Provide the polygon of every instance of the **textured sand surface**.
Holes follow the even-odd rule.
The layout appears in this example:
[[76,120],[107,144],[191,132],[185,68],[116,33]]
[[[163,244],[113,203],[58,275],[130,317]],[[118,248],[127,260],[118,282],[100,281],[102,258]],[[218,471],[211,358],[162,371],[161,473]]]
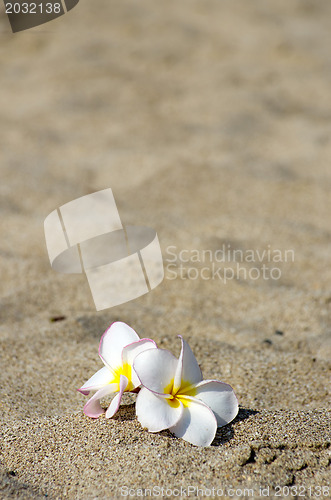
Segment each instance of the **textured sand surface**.
[[[0,20],[0,212],[0,270],[1,274],[0,331],[1,385],[0,497],[7,498],[119,498],[122,488],[180,487],[223,488],[225,498],[229,488],[252,488],[257,499],[261,487],[270,487],[269,496],[274,498],[276,486],[300,487],[307,498],[328,485],[330,477],[330,402],[328,394],[330,376],[331,224],[331,3],[319,1],[248,1],[193,0],[143,1],[82,0],[72,12],[40,28],[12,35],[2,9]],[[152,337],[161,346],[179,354],[179,332],[190,342],[205,377],[220,379],[233,385],[242,408],[236,420],[218,432],[212,447],[201,450],[164,432],[153,436],[139,426],[129,397],[114,419],[92,421],[81,413],[86,399],[75,390],[102,365],[96,353],[101,334],[113,320],[127,321],[142,337]],[[84,276],[59,275],[50,268],[44,241],[43,220],[52,210],[75,198],[111,186],[124,224],[152,226],[158,233],[165,261],[166,280],[151,293],[129,303],[96,313]],[[235,279],[201,279],[204,263],[194,261],[192,250],[215,252],[225,247],[244,251],[293,250],[294,261],[271,263],[282,271],[279,279]],[[247,271],[270,264],[267,259],[257,263],[239,262]],[[169,245],[179,257],[169,270]],[[190,251],[191,261],[182,263],[179,258],[180,250]],[[237,263],[215,263],[219,267],[235,267]]]

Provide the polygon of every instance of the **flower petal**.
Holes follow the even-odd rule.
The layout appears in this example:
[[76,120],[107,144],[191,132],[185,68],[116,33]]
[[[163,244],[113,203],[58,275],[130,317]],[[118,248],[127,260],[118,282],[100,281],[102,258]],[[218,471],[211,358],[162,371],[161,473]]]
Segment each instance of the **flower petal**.
[[238,412],[238,402],[234,392],[231,386],[222,382],[214,380],[207,380],[201,382],[194,387],[185,392],[188,396],[191,395],[203,402],[213,411],[217,420],[218,427],[224,426],[235,418]]
[[136,412],[138,420],[144,428],[146,428],[151,432],[158,432],[175,425],[181,418],[183,411],[183,405],[178,399],[169,399],[154,393],[145,388],[142,388],[137,396],[136,405]]
[[162,349],[149,349],[137,355],[134,361],[133,367],[143,386],[159,394],[170,393],[173,385],[173,381],[178,361],[170,351]]
[[102,388],[95,393],[88,401],[85,405],[83,410],[86,415],[92,418],[97,418],[106,411],[101,407],[100,403],[100,399],[114,392],[116,392],[117,388],[117,384],[109,384]]
[[212,442],[215,436],[217,428],[216,418],[210,408],[200,401],[194,398],[189,398],[189,400],[185,398],[185,402],[182,416],[177,424],[168,429],[176,435],[176,436],[184,439],[192,444],[199,446],[209,446]]
[[125,390],[128,384],[128,379],[124,375],[120,375],[119,390],[118,395],[117,393],[111,402],[106,412],[106,418],[111,418],[117,411],[119,407],[123,393]]
[[190,347],[186,341],[179,335],[180,340],[181,338],[182,346],[181,351],[176,371],[174,382],[174,392],[176,392],[181,388],[196,384],[202,380],[202,374],[200,368],[194,355]]
[[[148,349],[156,349],[157,347],[154,341],[150,339],[143,339],[132,343],[124,347],[122,354],[122,361],[123,365],[128,364],[126,365],[132,366],[134,360],[137,355],[144,351]],[[137,375],[133,369],[131,375],[131,381],[134,387],[134,388],[138,387],[141,383]]]
[[103,367],[94,374],[78,391],[83,394],[88,395],[91,390],[96,390],[100,389],[111,382],[114,377],[113,373],[106,367]]
[[133,329],[124,323],[120,322],[115,322],[107,329],[100,340],[99,351],[99,355],[105,364],[113,370],[122,365],[122,351],[125,346],[139,340],[139,337]]

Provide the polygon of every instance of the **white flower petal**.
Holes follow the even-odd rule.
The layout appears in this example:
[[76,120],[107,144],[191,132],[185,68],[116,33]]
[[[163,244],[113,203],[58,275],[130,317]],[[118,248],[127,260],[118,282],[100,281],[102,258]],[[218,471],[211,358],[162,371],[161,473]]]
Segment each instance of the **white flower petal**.
[[212,442],[215,436],[217,428],[216,418],[210,408],[200,401],[193,398],[188,399],[190,400],[185,400],[183,414],[178,423],[168,429],[177,436],[197,446],[209,446]]
[[184,394],[195,396],[193,397],[204,402],[214,413],[216,417],[218,426],[219,427],[223,426],[232,421],[236,416],[238,412],[238,402],[234,392],[231,386],[222,382],[214,380],[207,380],[199,383],[193,388]]
[[142,388],[137,396],[136,405],[136,412],[138,420],[144,428],[146,428],[151,432],[158,432],[175,425],[181,417],[183,412],[183,405],[180,401],[166,398],[160,395],[154,393],[145,388]]
[[120,375],[119,392],[119,393],[115,395],[115,396],[111,402],[106,412],[106,418],[111,418],[117,411],[119,407],[123,393],[125,390],[128,384],[128,379],[124,375]]
[[96,392],[89,400],[85,405],[83,410],[86,415],[92,418],[98,418],[105,410],[101,407],[100,403],[100,399],[108,395],[117,391],[117,384],[109,384]]
[[143,386],[159,394],[170,393],[172,386],[178,360],[167,350],[160,349],[149,349],[137,355],[134,361],[133,367]]
[[[150,339],[142,339],[138,341],[128,345],[123,349],[122,355],[122,359],[123,365],[126,364],[132,367],[134,359],[137,355],[144,351],[148,349],[156,349],[157,347],[154,341]],[[137,375],[133,369],[131,375],[131,381],[134,387],[134,388],[138,387],[141,383]]]
[[122,352],[124,347],[139,340],[139,337],[133,329],[124,323],[120,322],[115,322],[107,329],[100,340],[99,351],[99,355],[106,365],[107,366],[114,370],[122,365]]
[[176,372],[174,383],[174,391],[176,392],[182,387],[186,387],[191,385],[196,384],[202,380],[202,374],[200,368],[194,355],[190,347],[186,341],[179,334],[182,344],[181,351],[177,367]]
[[110,383],[111,383],[114,378],[114,374],[106,367],[103,367],[94,374],[78,391],[86,395],[92,390],[98,390]]

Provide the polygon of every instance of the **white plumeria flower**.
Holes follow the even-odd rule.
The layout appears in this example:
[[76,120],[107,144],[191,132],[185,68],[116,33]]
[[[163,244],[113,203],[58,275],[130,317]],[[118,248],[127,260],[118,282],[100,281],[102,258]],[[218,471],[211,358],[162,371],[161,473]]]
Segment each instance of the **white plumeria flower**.
[[166,350],[160,349],[148,350],[138,355],[134,362],[134,368],[143,386],[138,395],[136,403],[136,411],[138,419],[142,426],[152,432],[168,429],[177,436],[197,446],[207,446],[211,444],[215,436],[217,428],[227,424],[234,419],[238,412],[238,402],[231,385],[215,380],[203,380],[200,368],[188,344],[181,337],[182,346],[179,360]]
[[105,366],[95,373],[78,391],[85,395],[89,394],[90,391],[97,391],[88,402],[84,405],[84,412],[88,417],[97,418],[106,411],[100,406],[100,399],[111,394],[117,393],[111,402],[106,412],[106,418],[111,418],[117,411],[119,407],[123,393],[129,391],[133,391],[139,387],[141,383],[133,368],[133,361],[138,354],[150,349],[156,350],[156,344],[151,339],[140,339],[137,333],[130,327],[126,324],[121,322],[115,322],[107,329],[100,340],[99,351],[99,355]]

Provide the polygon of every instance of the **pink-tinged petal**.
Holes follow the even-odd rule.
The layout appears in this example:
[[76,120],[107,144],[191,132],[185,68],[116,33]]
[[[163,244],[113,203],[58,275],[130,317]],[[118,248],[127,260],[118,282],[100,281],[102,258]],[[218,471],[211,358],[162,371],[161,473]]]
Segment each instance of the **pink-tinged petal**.
[[151,432],[158,432],[175,425],[181,418],[183,411],[183,405],[179,400],[173,399],[168,399],[160,395],[154,393],[145,388],[142,388],[137,396],[136,405],[136,411],[137,417],[143,428],[147,428]]
[[[157,347],[154,341],[150,339],[142,339],[138,341],[128,345],[129,346],[124,347],[122,354],[122,359],[123,365],[128,364],[126,365],[133,366],[133,362],[137,355],[144,351],[148,349],[156,349]],[[134,388],[138,387],[141,383],[137,375],[133,369],[131,375],[131,381],[134,387]]]
[[119,393],[115,395],[115,396],[111,402],[106,412],[106,418],[111,418],[117,411],[120,405],[121,400],[123,393],[125,390],[128,384],[128,379],[124,375],[120,375],[119,392]]
[[99,351],[99,355],[105,364],[113,370],[122,365],[122,352],[124,347],[139,340],[139,337],[133,329],[124,323],[120,322],[115,322],[107,329],[100,340]]
[[78,391],[86,395],[92,390],[98,390],[112,382],[114,375],[107,367],[103,367],[94,374]]
[[238,402],[234,392],[231,386],[222,382],[214,380],[207,380],[201,382],[191,389],[184,393],[193,396],[206,404],[214,413],[217,420],[218,427],[224,426],[235,418],[238,412]]
[[118,384],[109,384],[96,392],[89,400],[84,407],[84,414],[92,418],[97,418],[106,411],[101,407],[100,403],[100,399],[108,395],[117,391]]
[[202,380],[202,374],[200,368],[194,355],[190,347],[186,341],[180,335],[179,337],[182,343],[181,351],[176,371],[174,382],[174,392],[176,392],[181,388],[196,384]]
[[81,388],[80,388],[78,389],[77,390],[77,391],[86,396],[89,395],[90,391],[89,390],[85,390]]
[[194,398],[190,398],[188,402],[185,398],[183,414],[178,423],[168,429],[178,437],[198,446],[209,446],[212,442],[215,436],[217,428],[217,421],[212,411],[202,402]]
[[152,391],[161,394],[170,393],[172,389],[174,377],[178,360],[167,350],[161,349],[149,349],[136,356],[133,365],[133,367],[140,380],[141,384]]

